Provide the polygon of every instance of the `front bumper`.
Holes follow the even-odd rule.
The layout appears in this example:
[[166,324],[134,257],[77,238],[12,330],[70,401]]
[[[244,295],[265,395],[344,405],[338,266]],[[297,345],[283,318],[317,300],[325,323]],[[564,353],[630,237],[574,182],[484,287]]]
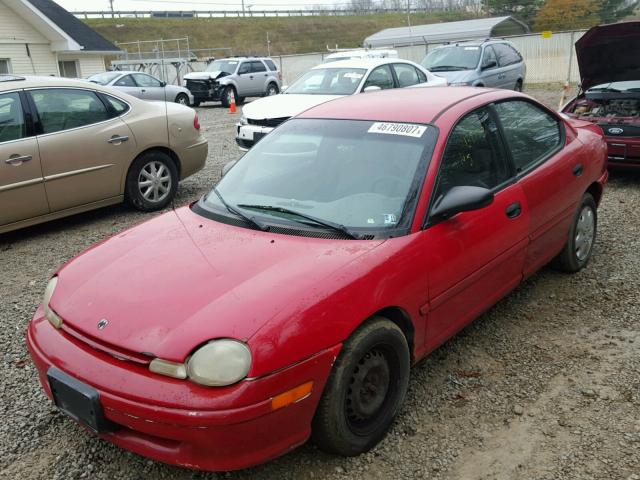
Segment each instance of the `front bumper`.
[[246,151],[249,149],[262,138],[272,131],[275,128],[250,124],[244,125],[237,123],[236,128],[237,133],[236,142],[242,151]]
[[[218,471],[236,470],[262,463],[285,453],[306,441],[310,434],[311,421],[330,371],[342,345],[337,345],[288,368],[262,378],[246,380],[232,386],[219,388],[202,387],[186,380],[178,380],[151,373],[145,366],[117,359],[109,354],[93,349],[63,331],[54,329],[39,309],[27,331],[27,345],[39,373],[40,381],[47,395],[52,396],[46,373],[52,365],[99,391],[105,418],[121,427],[113,432],[100,434],[101,438],[139,454],[163,462],[195,469]],[[310,380],[314,381],[313,392],[298,402],[275,411],[271,407],[271,398]]]

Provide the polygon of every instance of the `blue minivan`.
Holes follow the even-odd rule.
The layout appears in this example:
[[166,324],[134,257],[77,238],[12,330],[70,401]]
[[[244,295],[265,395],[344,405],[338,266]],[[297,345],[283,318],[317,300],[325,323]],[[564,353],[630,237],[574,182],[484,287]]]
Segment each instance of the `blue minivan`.
[[438,47],[429,52],[422,61],[422,65],[435,74],[446,78],[450,85],[501,88],[521,91],[525,81],[526,68],[523,58],[510,41],[488,39],[483,41],[457,43]]

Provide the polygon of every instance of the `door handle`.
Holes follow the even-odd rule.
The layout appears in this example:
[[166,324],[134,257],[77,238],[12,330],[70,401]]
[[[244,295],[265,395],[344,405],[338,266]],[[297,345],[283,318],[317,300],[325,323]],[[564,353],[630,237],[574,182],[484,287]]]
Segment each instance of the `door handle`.
[[515,202],[507,207],[505,211],[507,217],[512,218],[516,218],[521,214],[522,210],[522,208],[520,202]]
[[22,164],[31,160],[32,160],[32,156],[30,155],[26,155],[12,154],[9,158],[5,160],[5,164],[6,163],[13,166],[18,166]]
[[146,89],[141,89],[141,92],[144,93],[146,92]]
[[577,177],[581,176],[584,170],[584,168],[582,164],[577,164],[573,169],[573,175]]
[[250,75],[249,78],[252,79],[254,78],[253,75]]
[[129,138],[128,136],[124,136],[114,135],[108,141],[108,143],[115,144],[121,144],[119,143],[125,142],[129,140]]

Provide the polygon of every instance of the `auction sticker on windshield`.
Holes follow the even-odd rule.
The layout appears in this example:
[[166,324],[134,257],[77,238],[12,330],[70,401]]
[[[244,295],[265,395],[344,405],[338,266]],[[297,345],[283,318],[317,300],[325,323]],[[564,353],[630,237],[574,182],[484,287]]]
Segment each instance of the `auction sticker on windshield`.
[[423,135],[427,128],[427,126],[401,123],[396,123],[376,122],[369,128],[368,133],[375,133],[408,136],[418,138]]

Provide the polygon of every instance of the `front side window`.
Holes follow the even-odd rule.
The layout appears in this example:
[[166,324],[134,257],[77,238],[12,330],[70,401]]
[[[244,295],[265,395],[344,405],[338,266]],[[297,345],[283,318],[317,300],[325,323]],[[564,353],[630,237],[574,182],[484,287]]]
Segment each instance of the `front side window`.
[[131,75],[126,75],[119,79],[114,83],[114,86],[129,87],[137,87],[137,86],[133,79]]
[[501,144],[498,128],[487,108],[483,107],[469,114],[456,124],[449,136],[442,159],[436,187],[432,198],[436,201],[443,196],[452,188],[458,186],[474,186],[492,189],[508,180],[511,175]]
[[238,74],[240,75],[250,73],[251,69],[251,67],[250,62],[245,62],[241,64],[238,70]]
[[366,69],[350,68],[328,68],[313,69],[307,72],[297,80],[286,90],[285,94],[305,94],[328,95],[349,95],[355,93],[360,83],[366,72]]
[[77,78],[79,77],[78,73],[77,62],[75,61],[59,61],[59,68],[60,76],[70,78]]
[[143,87],[151,88],[156,87],[162,87],[161,82],[157,79],[148,75],[144,74],[134,74],[133,76],[135,81],[138,86]]
[[36,107],[42,129],[42,133],[46,134],[84,126],[107,120],[110,116],[105,106],[100,100],[95,93],[87,90],[71,89],[38,89],[30,92]]
[[26,137],[26,126],[20,99],[18,92],[11,92],[13,93],[0,94],[0,143],[20,139]]
[[394,83],[393,76],[391,70],[390,65],[381,65],[383,66],[376,67],[369,75],[363,87],[363,90],[370,86],[376,86],[382,89],[389,89],[394,88]]
[[398,82],[399,87],[405,87],[421,83],[416,69],[412,65],[406,64],[398,63],[393,65]]
[[[281,207],[352,228],[378,231],[397,228],[409,222],[413,211],[408,205],[417,198],[416,191],[422,184],[429,155],[425,155],[425,149],[432,150],[437,134],[433,126],[346,120],[304,119],[292,119],[258,142],[222,179],[217,188],[227,203],[242,209],[246,214],[257,216],[266,222],[284,222],[294,226],[306,222],[298,216],[259,207]],[[211,192],[199,203],[203,208],[222,214],[228,213],[215,193]]]
[[438,48],[430,52],[423,60],[422,65],[429,70],[433,72],[444,71],[471,70],[476,68],[480,58],[481,46],[460,46],[444,47]]
[[484,50],[484,55],[482,65],[483,68],[494,68],[498,66],[498,62],[495,51],[491,46],[487,46]]
[[559,147],[562,139],[562,132],[559,120],[539,107],[522,100],[510,100],[495,104],[495,109],[503,126],[504,133],[517,171],[521,172],[542,161]]

